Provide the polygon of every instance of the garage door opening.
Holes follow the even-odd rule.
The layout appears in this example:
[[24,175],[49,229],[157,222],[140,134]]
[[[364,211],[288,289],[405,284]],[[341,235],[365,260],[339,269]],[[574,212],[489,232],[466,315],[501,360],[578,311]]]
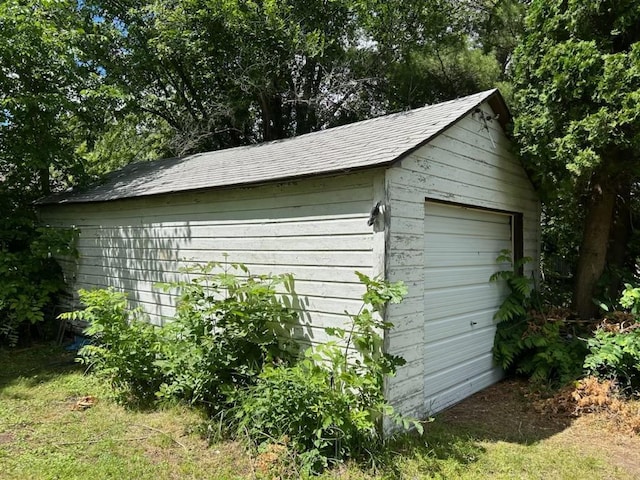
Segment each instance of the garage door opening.
[[499,268],[509,268],[509,265],[497,265],[496,259],[502,250],[510,250],[516,258],[522,257],[522,214],[473,208],[454,204],[426,201],[424,223],[424,259],[425,265],[424,308],[425,350],[424,354],[425,398],[428,413],[437,412],[490,385],[501,378],[502,372],[493,362],[492,350],[496,326],[495,313],[508,294],[505,284],[488,280]]

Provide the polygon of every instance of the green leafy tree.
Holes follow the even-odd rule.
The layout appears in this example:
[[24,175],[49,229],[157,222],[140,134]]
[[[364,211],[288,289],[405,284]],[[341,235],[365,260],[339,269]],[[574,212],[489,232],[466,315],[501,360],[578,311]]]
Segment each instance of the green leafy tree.
[[8,0],[0,4],[0,172],[3,177],[3,185],[18,196],[32,198],[49,193],[53,188],[67,186],[83,174],[75,152],[78,135],[88,136],[95,120],[104,108],[100,71],[93,59],[93,45],[100,40],[99,26],[80,11],[76,0],[34,0],[28,1]]
[[70,235],[38,228],[32,204],[33,200],[54,190],[65,187],[83,177],[82,165],[76,151],[80,136],[91,142],[93,127],[99,123],[99,113],[104,111],[105,99],[98,66],[92,59],[93,43],[99,41],[99,26],[80,11],[76,0],[8,0],[0,3],[0,271],[0,332],[14,344],[21,329],[28,333],[27,325],[44,320],[43,310],[62,285],[61,273],[51,258],[53,254],[70,253]]
[[516,114],[514,131],[524,158],[549,202],[557,202],[559,197],[567,205],[578,205],[584,216],[573,298],[574,308],[581,317],[588,318],[595,314],[595,305],[592,300],[597,282],[604,271],[609,243],[614,243],[611,227],[621,209],[616,207],[616,199],[628,197],[629,188],[637,178],[640,164],[640,30],[636,27],[640,21],[640,8],[635,1],[535,0],[530,5],[526,23],[526,36],[515,57]]
[[362,18],[363,27],[376,47],[376,56],[383,100],[391,110],[417,107],[430,103],[447,100],[493,87],[501,76],[500,64],[489,42],[484,48],[483,44],[496,29],[485,21],[485,17],[489,15],[488,7],[473,2],[420,0],[416,2],[391,2],[372,0],[364,3],[368,9]]
[[323,126],[320,111],[329,112],[340,103],[334,93],[344,87],[349,54],[356,40],[355,17],[348,1],[312,2],[297,0],[278,0],[251,2],[213,0],[153,1],[146,2],[134,1],[91,0],[85,7],[94,15],[104,19],[114,35],[113,44],[103,59],[108,80],[124,87],[130,108],[150,113],[163,119],[173,130],[173,150],[178,154],[208,150],[307,133]]
[[75,153],[81,157],[85,175],[90,179],[95,179],[133,162],[148,161],[170,156],[171,152],[170,139],[170,128],[162,118],[153,116],[147,113],[116,112],[103,128],[99,135],[95,139],[83,138]]
[[100,50],[100,64],[104,65],[106,81],[125,91],[124,103],[131,112],[145,112],[163,120],[171,132],[170,150],[179,155],[293,136],[385,113],[456,97],[490,87],[502,77],[512,49],[513,35],[508,41],[499,35],[508,18],[521,18],[501,6],[519,2],[507,0],[498,3],[444,0],[406,3],[375,0],[344,0],[320,1],[298,0],[241,1],[205,0],[88,0],[83,7],[109,31],[110,47]]
[[469,19],[469,35],[475,38],[483,53],[493,55],[500,66],[503,81],[510,71],[514,52],[521,40],[524,32],[524,20],[528,4],[528,0],[466,0],[466,6],[467,12],[465,16]]

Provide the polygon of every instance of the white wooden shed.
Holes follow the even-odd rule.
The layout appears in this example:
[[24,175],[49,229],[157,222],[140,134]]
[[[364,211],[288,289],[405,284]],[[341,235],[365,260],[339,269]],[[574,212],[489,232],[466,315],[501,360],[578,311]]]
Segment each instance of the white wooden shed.
[[[254,273],[293,273],[302,307],[302,321],[316,342],[323,340],[323,327],[344,323],[344,311],[357,312],[363,288],[353,271],[405,281],[410,291],[403,303],[388,308],[388,320],[396,325],[385,337],[387,351],[402,355],[408,362],[387,385],[387,397],[402,413],[423,416],[439,411],[500,379],[501,371],[493,364],[491,353],[495,329],[494,314],[505,295],[504,289],[488,280],[497,269],[496,256],[503,249],[538,259],[540,238],[538,197],[523,168],[513,154],[503,128],[510,116],[499,91],[491,90],[451,101],[284,140],[127,166],[88,191],[58,194],[40,201],[41,222],[57,226],[76,226],[79,230],[79,259],[63,265],[71,289],[114,286],[128,292],[131,300],[145,308],[157,323],[173,312],[173,297],[155,290],[153,283],[175,279],[180,266],[193,262],[222,261],[226,252],[229,261],[245,263]],[[372,225],[367,225],[373,205],[384,206]]]

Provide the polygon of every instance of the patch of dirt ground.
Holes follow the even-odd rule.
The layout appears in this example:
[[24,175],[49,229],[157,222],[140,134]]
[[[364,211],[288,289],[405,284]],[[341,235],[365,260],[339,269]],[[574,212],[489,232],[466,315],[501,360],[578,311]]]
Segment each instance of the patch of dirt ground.
[[453,427],[458,426],[468,430],[477,440],[515,442],[525,444],[543,441],[561,447],[572,448],[587,455],[602,459],[607,462],[626,471],[634,478],[640,478],[640,436],[624,423],[630,419],[632,424],[638,421],[637,415],[633,418],[622,419],[617,413],[605,410],[588,413],[582,412],[578,415],[567,409],[566,401],[567,391],[551,398],[547,398],[532,390],[529,384],[522,380],[507,379],[472,396],[441,414],[439,420]]

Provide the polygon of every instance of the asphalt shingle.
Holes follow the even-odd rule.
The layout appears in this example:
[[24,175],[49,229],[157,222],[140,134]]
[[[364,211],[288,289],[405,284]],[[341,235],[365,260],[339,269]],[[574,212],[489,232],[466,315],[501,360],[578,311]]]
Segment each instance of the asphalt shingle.
[[39,201],[39,204],[95,202],[200,189],[264,183],[271,181],[342,172],[391,164],[427,142],[477,107],[483,101],[496,99],[503,108],[504,103],[498,91],[494,89],[457,99],[404,112],[388,115],[283,140],[186,156],[132,164],[107,176],[101,183],[83,191],[70,191],[52,195]]

